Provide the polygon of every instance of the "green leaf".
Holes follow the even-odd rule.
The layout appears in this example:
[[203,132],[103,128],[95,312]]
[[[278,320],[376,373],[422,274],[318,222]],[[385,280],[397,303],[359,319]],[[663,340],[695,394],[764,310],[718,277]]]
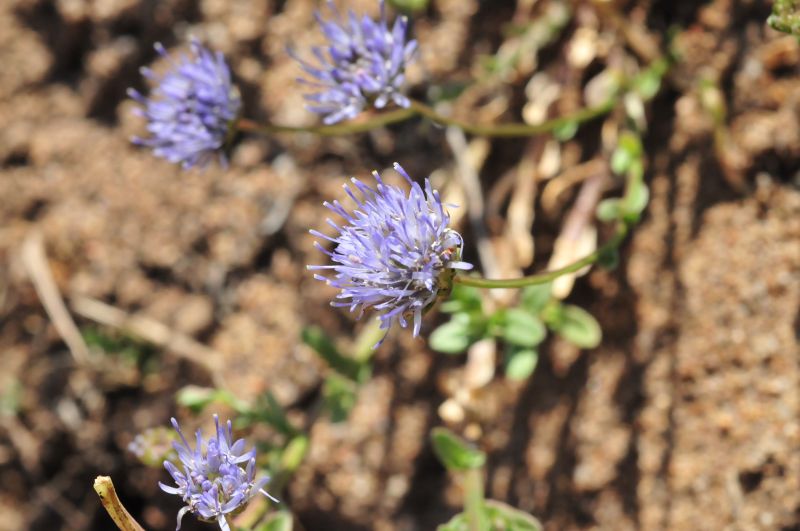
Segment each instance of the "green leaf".
[[611,158],[610,165],[613,172],[618,175],[624,175],[633,160],[630,152],[620,146],[618,146],[614,151]]
[[0,391],[0,416],[15,416],[19,411],[21,406],[23,387],[21,382],[15,378],[11,378],[6,387],[6,388]]
[[556,126],[553,130],[553,134],[556,139],[563,142],[572,139],[578,131],[579,125],[578,121],[570,120]]
[[619,250],[616,246],[611,248],[599,248],[598,253],[597,266],[609,270],[615,269],[619,264]]
[[605,222],[609,222],[620,218],[622,215],[621,201],[617,198],[610,198],[601,201],[598,205],[596,210],[596,214],[599,220]]
[[254,530],[257,531],[292,531],[293,527],[293,518],[291,513],[284,510],[280,510],[269,515],[265,521]]
[[634,79],[634,85],[636,92],[640,95],[643,100],[649,100],[657,94],[661,86],[661,81],[663,73],[657,69],[647,69]]
[[438,458],[449,471],[464,471],[481,467],[485,464],[486,458],[486,454],[460,438],[446,428],[439,427],[433,429],[431,433],[431,439],[434,451]]
[[582,348],[595,348],[600,344],[602,337],[602,331],[599,324],[592,315],[578,306],[570,305],[564,305],[560,307],[559,318],[551,327],[555,332],[566,340],[575,345]]
[[404,12],[411,13],[423,11],[428,8],[429,0],[388,0],[388,3],[394,7],[394,8]]
[[284,435],[291,437],[297,434],[298,430],[292,425],[287,416],[286,411],[271,392],[267,391],[258,396],[251,411],[242,414],[238,420],[244,423],[245,425],[260,422],[265,423]]
[[314,350],[333,370],[354,381],[363,381],[367,376],[369,368],[353,359],[345,356],[341,354],[331,340],[320,327],[313,326],[303,328],[301,334],[301,338],[303,342]]
[[322,391],[325,408],[329,413],[332,422],[336,423],[346,420],[350,412],[355,405],[357,397],[357,386],[353,381],[332,372],[325,380]]
[[623,209],[627,215],[635,215],[637,218],[643,212],[647,205],[649,200],[649,190],[646,184],[640,180],[632,180],[630,185],[623,200]]
[[181,405],[190,409],[197,414],[210,404],[214,402],[218,402],[226,405],[234,409],[239,414],[247,414],[250,410],[249,406],[243,401],[238,399],[228,391],[218,389],[192,385],[187,385],[180,389],[176,394],[176,402]]
[[545,306],[551,297],[551,293],[552,283],[542,283],[544,284],[539,284],[527,286],[522,289],[520,303],[521,307],[533,314],[538,315]]
[[502,329],[502,338],[508,343],[516,346],[525,347],[534,347],[543,341],[546,336],[546,329],[543,323],[537,317],[526,311],[518,308],[510,308],[505,313],[505,317]]
[[471,343],[470,324],[469,315],[458,313],[451,320],[445,323],[434,330],[429,337],[429,346],[436,351],[448,354],[458,354],[463,352],[468,348]]
[[[488,531],[543,531],[544,527],[536,518],[529,514],[496,500],[485,500],[483,510],[485,518],[488,523]],[[456,515],[448,522],[437,527],[437,531],[470,531],[467,514],[463,512]]]
[[533,349],[512,349],[506,354],[505,361],[505,371],[506,377],[512,380],[524,380],[531,376],[535,369],[538,361],[538,352]]
[[480,292],[477,288],[457,284],[453,286],[449,299],[440,305],[440,310],[445,313],[465,313],[469,314],[478,313],[482,313],[482,300]]
[[307,453],[309,445],[309,440],[307,435],[298,435],[289,441],[289,442],[284,449],[281,456],[281,470],[291,473],[297,470],[302,463]]
[[640,160],[643,152],[643,148],[639,136],[630,131],[624,131],[619,138],[617,146],[612,155],[610,165],[613,172],[619,175],[625,174],[634,162]]
[[494,500],[485,500],[484,505],[491,524],[492,531],[543,531],[543,526],[536,518],[529,514],[504,503]]

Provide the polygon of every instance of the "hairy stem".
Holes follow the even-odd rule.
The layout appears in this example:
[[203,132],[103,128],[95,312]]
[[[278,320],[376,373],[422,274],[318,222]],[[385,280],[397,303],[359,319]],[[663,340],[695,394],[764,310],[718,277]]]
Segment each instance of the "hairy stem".
[[400,109],[378,114],[365,121],[332,125],[298,126],[290,126],[275,124],[261,124],[245,118],[237,119],[236,128],[240,131],[269,135],[277,133],[298,133],[305,132],[317,134],[324,136],[334,136],[361,133],[406,120],[416,115],[416,111],[410,109]]
[[601,247],[588,255],[568,265],[558,269],[513,279],[489,279],[460,275],[456,275],[453,281],[468,286],[482,288],[517,288],[550,282],[565,274],[572,273],[597,262],[599,258],[617,249],[624,240],[630,229],[627,223],[618,223],[617,229],[613,237]]
[[482,476],[483,472],[483,468],[473,468],[465,471],[465,499],[464,503],[467,520],[467,524],[469,531],[487,531],[484,522],[483,512],[484,498],[483,480]]
[[546,133],[573,122],[582,123],[606,114],[612,110],[618,98],[614,97],[601,105],[585,108],[571,114],[556,118],[534,125],[522,123],[494,124],[473,124],[439,114],[431,106],[413,99],[409,108],[400,109],[378,114],[366,121],[330,125],[298,126],[291,126],[276,124],[261,124],[246,118],[238,118],[235,123],[235,129],[241,132],[269,135],[279,133],[299,133],[304,132],[318,134],[322,136],[334,136],[361,133],[406,120],[416,116],[421,116],[440,124],[458,127],[467,133],[481,136],[504,137],[523,137]]
[[585,122],[608,113],[614,108],[618,99],[616,96],[597,106],[584,108],[574,113],[559,117],[534,125],[522,123],[492,124],[473,124],[439,114],[431,107],[424,103],[412,99],[410,108],[418,114],[438,123],[457,127],[468,133],[480,136],[501,137],[524,137],[547,133],[573,122],[580,123]]

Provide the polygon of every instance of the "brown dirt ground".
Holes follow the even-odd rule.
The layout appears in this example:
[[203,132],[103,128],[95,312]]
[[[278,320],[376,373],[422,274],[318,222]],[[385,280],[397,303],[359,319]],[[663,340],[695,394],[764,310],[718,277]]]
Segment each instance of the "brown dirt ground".
[[[210,385],[208,370],[167,350],[153,352],[157,370],[148,372],[114,358],[78,367],[45,313],[20,257],[24,239],[36,229],[43,235],[51,269],[68,305],[80,296],[96,298],[127,312],[148,316],[211,348],[227,384],[245,399],[269,389],[302,421],[326,368],[297,338],[302,326],[315,323],[343,342],[362,324],[326,305],[331,292],[310,278],[303,265],[321,261],[306,230],[324,217],[321,200],[339,196],[342,178],[401,161],[412,175],[454,173],[443,132],[417,120],[358,137],[323,139],[306,136],[243,140],[234,151],[231,168],[185,173],[131,146],[126,138],[141,129],[124,88],[141,84],[136,69],[154,59],[153,41],[176,47],[190,34],[199,34],[229,57],[252,116],[288,123],[312,123],[293,81],[299,70],[284,53],[288,38],[300,49],[315,39],[310,0],[263,1],[229,0],[9,0],[0,2],[0,316],[1,389],[4,397],[19,395],[16,414],[0,413],[0,530],[110,529],[90,486],[96,474],[112,474],[124,499],[148,529],[171,529],[177,505],[157,491],[159,472],[142,468],[124,449],[135,434],[175,414],[173,393],[185,384]],[[489,452],[487,493],[537,515],[549,529],[800,530],[800,44],[765,27],[769,5],[753,0],[571,2],[574,16],[562,35],[502,85],[489,83],[462,98],[454,111],[503,120],[518,116],[533,69],[548,73],[561,89],[553,114],[574,108],[586,81],[607,63],[641,64],[667,48],[666,35],[680,59],[648,109],[647,176],[653,196],[644,221],[624,247],[622,264],[615,272],[597,271],[578,281],[570,299],[598,316],[605,334],[601,347],[584,353],[556,339],[548,342],[535,375],[525,384],[511,384],[498,375],[482,392],[477,414],[481,445]],[[437,463],[426,440],[431,427],[443,424],[436,411],[462,361],[436,355],[404,332],[396,332],[377,354],[374,377],[362,389],[347,424],[315,423],[310,457],[290,483],[286,499],[306,529],[431,530],[459,509],[460,490]],[[556,1],[436,0],[414,23],[423,50],[420,65],[409,74],[413,94],[424,98],[426,85],[471,78],[481,57],[509,43],[502,25],[545,13]],[[503,236],[507,199],[500,187],[527,156],[541,157],[545,140],[492,142],[480,176],[487,194],[489,227],[502,269],[519,269]],[[596,138],[623,118],[616,112],[562,145],[559,172],[574,162],[590,160],[603,151]],[[544,267],[561,219],[535,209],[535,268]],[[579,68],[564,55],[590,34],[598,57]],[[706,110],[710,96],[728,109],[718,128]],[[359,0],[356,10],[375,7]],[[80,328],[93,325],[76,315]],[[202,528],[186,518],[186,529]]]

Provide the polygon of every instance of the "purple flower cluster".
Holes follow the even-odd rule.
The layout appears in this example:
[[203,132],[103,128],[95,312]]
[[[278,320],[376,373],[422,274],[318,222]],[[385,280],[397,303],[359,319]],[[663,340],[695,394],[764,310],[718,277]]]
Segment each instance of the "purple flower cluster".
[[328,218],[328,222],[339,234],[332,238],[314,230],[309,232],[337,244],[332,252],[325,250],[317,241],[316,246],[331,257],[333,265],[307,266],[313,270],[332,270],[337,274],[331,279],[315,273],[315,277],[341,290],[332,305],[357,310],[359,318],[370,307],[380,312],[381,328],[387,329],[395,322],[406,328],[409,319],[413,319],[413,335],[419,335],[423,312],[449,284],[455,269],[472,269],[471,264],[460,261],[462,239],[459,233],[448,227],[450,220],[438,193],[426,178],[424,189],[412,180],[399,164],[394,164],[395,169],[411,186],[409,193],[398,187],[385,184],[377,172],[372,172],[378,184],[374,189],[355,179],[353,185],[362,198],[346,185],[345,190],[357,206],[351,214],[337,201],[324,205],[345,220],[346,224],[341,227]]
[[225,516],[242,508],[249,500],[259,492],[273,499],[262,487],[269,481],[268,476],[255,481],[255,447],[245,452],[245,440],[240,439],[233,442],[231,421],[227,422],[226,429],[221,429],[218,416],[214,415],[217,435],[205,442],[200,431],[196,432],[196,447],[192,449],[183,434],[176,420],[171,418],[172,425],[180,436],[182,444],[173,443],[182,467],[180,469],[170,461],[165,461],[164,465],[176,483],[175,487],[160,483],[161,489],[168,493],[181,496],[186,505],[178,512],[176,529],[180,529],[181,521],[184,515],[189,511],[204,520],[217,522],[222,531],[231,531]]
[[397,18],[392,28],[388,27],[385,10],[385,2],[380,0],[381,16],[379,21],[375,21],[366,16],[360,18],[349,10],[346,21],[342,19],[332,2],[328,3],[335,18],[331,21],[325,21],[318,12],[317,19],[329,43],[325,48],[316,47],[312,50],[319,64],[314,65],[295,57],[313,80],[300,80],[319,91],[305,96],[312,104],[309,109],[324,116],[323,123],[330,124],[353,118],[370,105],[382,110],[390,101],[401,107],[407,107],[411,104],[401,91],[405,78],[404,72],[407,64],[414,58],[417,47],[416,40],[406,41],[408,21],[406,17]]
[[[155,155],[174,163],[181,163],[184,169],[205,165],[219,152],[224,165],[225,159],[221,152],[229,136],[230,124],[237,118],[241,105],[238,89],[233,85],[229,68],[220,52],[212,53],[193,38],[191,45],[192,57],[182,56],[178,62],[170,59],[171,69],[161,78],[148,68],[142,68],[142,74],[156,84],[149,99],[134,89],[128,89],[129,96],[143,106],[137,112],[146,118],[149,137],[132,139],[135,143],[152,148]],[[158,42],[154,47],[160,55],[167,57],[167,51]]]

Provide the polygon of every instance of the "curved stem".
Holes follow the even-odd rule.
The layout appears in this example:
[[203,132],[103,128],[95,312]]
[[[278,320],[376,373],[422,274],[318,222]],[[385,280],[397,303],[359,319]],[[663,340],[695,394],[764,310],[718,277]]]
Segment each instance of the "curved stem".
[[580,123],[590,120],[608,113],[614,108],[617,98],[613,97],[604,103],[597,106],[584,108],[576,112],[563,116],[551,119],[535,125],[520,123],[494,124],[473,124],[439,114],[431,107],[416,100],[411,100],[410,108],[418,114],[438,123],[457,127],[468,133],[481,136],[504,137],[521,137],[537,135],[552,131],[573,122]]
[[606,114],[612,110],[618,98],[611,98],[601,105],[585,108],[571,114],[556,118],[534,125],[522,123],[494,124],[473,124],[439,114],[431,106],[416,100],[411,100],[410,107],[378,114],[370,119],[361,122],[316,126],[291,126],[276,124],[261,124],[246,118],[236,119],[234,129],[240,131],[268,135],[279,133],[298,133],[305,132],[328,136],[332,136],[361,133],[406,120],[416,116],[422,116],[440,124],[455,126],[470,134],[497,137],[523,137],[546,133],[573,122],[581,123]]
[[597,262],[600,257],[618,248],[629,232],[629,225],[625,223],[620,223],[613,237],[601,247],[585,257],[559,269],[536,274],[514,279],[485,279],[485,278],[456,275],[453,281],[468,286],[483,288],[519,288],[531,285],[547,283],[565,274],[572,273]]
[[295,133],[306,132],[318,134],[324,136],[333,136],[365,132],[409,119],[417,114],[413,109],[404,108],[378,114],[370,119],[361,122],[316,126],[290,126],[275,124],[261,124],[245,118],[237,119],[235,127],[242,132],[249,132],[268,135],[278,133]]

